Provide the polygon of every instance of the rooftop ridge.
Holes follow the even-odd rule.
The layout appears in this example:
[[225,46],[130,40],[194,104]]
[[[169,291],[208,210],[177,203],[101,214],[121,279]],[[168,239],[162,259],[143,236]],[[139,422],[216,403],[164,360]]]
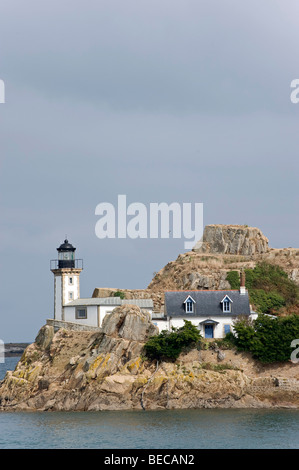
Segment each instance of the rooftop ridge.
[[180,290],[168,290],[164,291],[165,293],[168,292],[239,292],[239,289],[200,289],[196,290],[188,289],[184,289]]

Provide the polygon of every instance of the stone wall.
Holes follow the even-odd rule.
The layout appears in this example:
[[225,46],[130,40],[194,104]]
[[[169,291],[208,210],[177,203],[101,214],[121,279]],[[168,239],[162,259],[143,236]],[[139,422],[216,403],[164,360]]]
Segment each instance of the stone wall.
[[59,330],[58,329],[62,328],[74,331],[100,331],[100,328],[92,326],[84,325],[77,323],[75,323],[64,321],[52,319],[47,319],[47,325],[48,325],[53,327],[55,332]]

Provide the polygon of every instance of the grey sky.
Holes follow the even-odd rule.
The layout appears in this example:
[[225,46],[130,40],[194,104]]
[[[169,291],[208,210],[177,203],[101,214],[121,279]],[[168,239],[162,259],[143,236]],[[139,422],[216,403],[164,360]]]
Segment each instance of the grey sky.
[[15,0],[2,2],[0,8],[0,77],[6,84],[6,103],[0,105],[1,309],[0,338],[6,341],[33,341],[38,330],[53,313],[53,276],[49,269],[49,260],[56,257],[56,249],[66,234],[84,260],[85,269],[81,275],[81,296],[90,296],[95,287],[143,288],[147,286],[154,273],[184,250],[184,240],[98,240],[95,235],[95,206],[101,202],[117,203],[117,194],[126,194],[129,202],[204,202],[204,223],[239,223],[260,227],[273,247],[298,246],[298,142],[299,106],[290,102],[290,82],[299,77],[298,56],[298,1],[269,0],[244,2],[219,0],[79,1],[54,0],[49,2]]

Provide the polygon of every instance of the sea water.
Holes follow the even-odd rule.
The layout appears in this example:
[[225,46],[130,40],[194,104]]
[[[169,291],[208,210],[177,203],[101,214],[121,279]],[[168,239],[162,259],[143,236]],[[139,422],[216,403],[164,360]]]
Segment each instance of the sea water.
[[[299,410],[285,409],[198,409],[196,410],[121,411],[79,412],[0,412],[0,449],[6,449],[299,449]],[[5,364],[0,364],[0,381],[4,377],[6,370],[13,370],[19,358],[6,358]]]

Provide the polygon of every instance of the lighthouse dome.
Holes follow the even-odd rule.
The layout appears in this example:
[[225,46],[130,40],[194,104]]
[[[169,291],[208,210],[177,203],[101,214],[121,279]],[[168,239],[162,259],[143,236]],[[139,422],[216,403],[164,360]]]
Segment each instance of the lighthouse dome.
[[77,249],[75,248],[74,248],[72,244],[71,245],[67,239],[65,239],[63,244],[60,245],[58,249],[57,247],[57,251],[62,252],[62,251],[65,252],[69,251],[73,252]]

